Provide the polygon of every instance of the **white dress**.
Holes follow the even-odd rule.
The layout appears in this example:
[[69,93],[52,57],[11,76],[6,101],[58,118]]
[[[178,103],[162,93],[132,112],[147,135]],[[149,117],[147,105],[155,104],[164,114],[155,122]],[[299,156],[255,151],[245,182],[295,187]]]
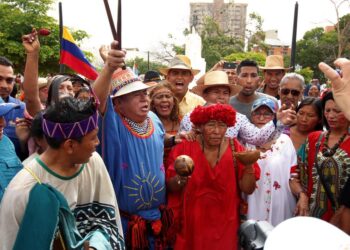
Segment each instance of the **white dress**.
[[[291,140],[287,135],[281,134],[280,136],[272,146],[270,150],[261,153],[261,158],[258,162],[261,172],[260,179],[256,182],[257,187],[253,194],[247,196],[248,206],[248,211],[247,218],[255,220],[266,220],[274,226],[287,219],[293,217],[294,211],[296,204],[296,200],[290,189],[289,181],[291,174],[295,173],[297,164],[297,158],[295,149]],[[253,148],[253,146],[247,145],[248,148]]]

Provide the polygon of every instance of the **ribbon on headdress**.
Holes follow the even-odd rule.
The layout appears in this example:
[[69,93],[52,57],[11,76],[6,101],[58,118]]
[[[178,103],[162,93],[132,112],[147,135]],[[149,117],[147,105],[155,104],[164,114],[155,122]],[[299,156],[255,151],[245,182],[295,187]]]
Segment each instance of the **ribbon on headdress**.
[[93,130],[97,128],[98,124],[98,118],[99,116],[97,110],[93,115],[83,120],[77,122],[71,123],[62,123],[50,121],[43,117],[42,128],[45,135],[51,138],[58,139],[75,139],[80,138],[84,136]]

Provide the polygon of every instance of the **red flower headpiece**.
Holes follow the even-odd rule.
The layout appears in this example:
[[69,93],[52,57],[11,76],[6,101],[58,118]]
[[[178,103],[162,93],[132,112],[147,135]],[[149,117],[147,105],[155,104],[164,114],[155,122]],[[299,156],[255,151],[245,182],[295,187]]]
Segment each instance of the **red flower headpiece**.
[[228,127],[234,126],[236,122],[236,112],[230,105],[224,104],[213,104],[215,105],[203,106],[198,106],[191,112],[190,119],[191,121],[195,126],[205,124],[211,120],[215,120],[224,122]]

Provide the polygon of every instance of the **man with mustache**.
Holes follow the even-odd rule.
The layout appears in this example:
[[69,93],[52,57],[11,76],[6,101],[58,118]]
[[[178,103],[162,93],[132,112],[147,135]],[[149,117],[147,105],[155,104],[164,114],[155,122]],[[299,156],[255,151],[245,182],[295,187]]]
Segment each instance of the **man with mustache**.
[[183,117],[187,113],[193,110],[196,106],[205,104],[203,98],[189,91],[189,85],[193,80],[195,75],[199,73],[199,70],[192,68],[190,59],[184,55],[177,55],[171,60],[169,67],[160,69],[159,71],[166,76],[166,80],[169,82],[172,87],[174,93],[179,102],[180,116]]
[[150,101],[147,91],[150,87],[137,78],[130,69],[122,69],[125,65],[125,52],[117,49],[117,42],[114,41],[106,59],[104,67],[94,85],[94,90],[100,101],[99,110],[103,116],[100,135],[102,156],[105,162],[113,184],[121,214],[124,233],[127,247],[131,249],[154,249],[155,245],[165,245],[163,234],[166,232],[166,225],[163,220],[165,199],[165,173],[163,162],[164,140],[166,136],[162,123],[156,115],[150,111]]

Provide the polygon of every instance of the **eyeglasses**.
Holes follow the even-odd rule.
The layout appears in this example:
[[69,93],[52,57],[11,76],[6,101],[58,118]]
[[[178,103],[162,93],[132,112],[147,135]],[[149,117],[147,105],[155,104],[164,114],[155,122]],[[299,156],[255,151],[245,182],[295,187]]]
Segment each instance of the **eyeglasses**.
[[5,80],[7,84],[12,84],[14,82],[15,78],[13,77],[6,77],[0,76],[0,82],[4,80]]
[[259,116],[259,117],[263,116],[265,118],[271,118],[274,114],[270,112],[263,112],[265,113],[259,112],[254,112],[253,111],[252,116]]
[[283,88],[285,89],[281,89],[281,94],[284,95],[288,95],[290,92],[292,96],[299,96],[301,92],[301,91],[293,89]]

